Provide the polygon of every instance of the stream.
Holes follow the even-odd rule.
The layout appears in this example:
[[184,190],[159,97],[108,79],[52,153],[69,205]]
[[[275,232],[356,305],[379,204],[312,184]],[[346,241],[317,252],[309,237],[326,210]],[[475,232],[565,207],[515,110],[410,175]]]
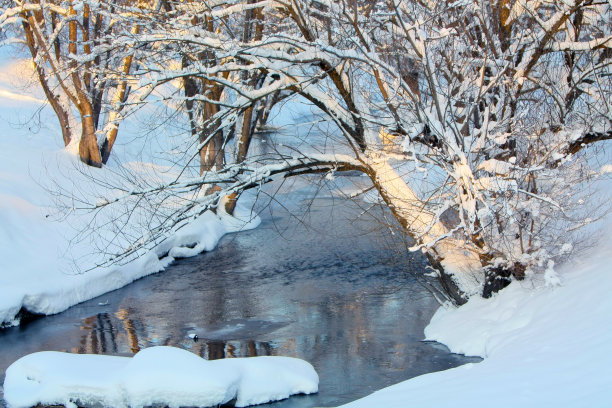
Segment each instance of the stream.
[[[318,186],[303,181],[275,197],[279,199],[257,205],[263,222],[257,229],[224,236],[215,251],[175,262],[164,272],[141,279],[126,287],[73,307],[60,314],[39,319],[24,325],[0,331],[0,381],[10,363],[27,354],[42,350],[52,350],[129,356],[144,348],[159,345],[171,345],[189,350],[207,359],[269,355],[290,356],[304,359],[313,364],[320,377],[319,394],[293,397],[287,400],[261,406],[280,408],[334,406],[365,396],[376,390],[422,374],[446,369],[479,360],[450,353],[443,345],[423,341],[423,330],[439,305],[427,290],[410,273],[425,268],[425,261],[417,255],[412,258],[396,251],[396,237],[378,221],[385,216],[378,208],[326,194],[312,200],[308,198]],[[198,334],[195,342],[189,334]]]

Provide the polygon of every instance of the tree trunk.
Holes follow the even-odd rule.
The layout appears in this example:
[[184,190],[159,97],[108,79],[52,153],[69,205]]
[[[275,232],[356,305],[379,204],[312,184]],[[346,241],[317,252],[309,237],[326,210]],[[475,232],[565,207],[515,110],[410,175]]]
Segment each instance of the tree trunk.
[[223,144],[222,131],[215,131],[211,138],[209,131],[204,130],[200,135],[200,142],[205,143],[200,150],[200,173],[201,175],[208,171],[220,170],[223,166],[224,158],[224,153],[222,148]]
[[[113,105],[109,117],[108,121],[110,128],[106,133],[104,142],[101,149],[102,163],[106,164],[110,155],[112,149],[118,133],[119,123],[124,102],[128,97],[130,90],[127,80],[127,76],[130,72],[133,60],[133,54],[131,53],[124,58],[121,70],[121,74],[125,76],[118,86],[112,101]],[[140,32],[140,26],[135,24],[131,31],[132,35],[138,35]]]
[[470,242],[455,238],[418,197],[385,158],[370,153],[365,161],[370,179],[390,210],[409,236],[415,240],[417,244],[421,244],[433,268],[438,271],[440,283],[453,302],[460,305],[466,302],[468,297],[478,292],[483,283],[482,265],[477,247]]
[[102,161],[97,141],[93,117],[90,115],[82,115],[81,119],[82,131],[81,139],[79,145],[79,154],[81,161],[91,166],[100,168],[102,165]]
[[[247,108],[243,114],[241,133],[236,146],[236,162],[241,163],[246,159],[252,138],[253,134],[253,122],[252,118],[254,109],[253,104]],[[234,213],[239,195],[236,191],[225,198],[225,211],[230,215]]]
[[64,146],[68,146],[72,140],[72,130],[70,126],[70,113],[65,110],[59,100],[59,96],[54,93],[51,88],[48,81],[47,76],[42,66],[36,62],[38,55],[38,50],[34,35],[31,28],[30,24],[35,22],[34,17],[22,13],[21,16],[23,20],[22,26],[24,30],[27,45],[35,65],[37,75],[46,97],[54,111],[55,112],[61,127]]
[[101,154],[101,160],[103,164],[107,163],[110,156],[111,151],[117,136],[118,132],[118,124],[114,123],[110,125],[111,127],[110,131],[108,131],[103,143],[100,148]]
[[438,274],[438,280],[444,292],[457,305],[462,305],[466,303],[467,299],[464,292],[459,289],[457,284],[450,275],[446,272],[439,259],[434,256],[433,254],[427,253],[426,256],[432,268],[436,270]]
[[[200,174],[212,170],[220,170],[223,166],[225,162],[223,144],[223,132],[218,130],[218,120],[207,125],[200,133],[199,141],[204,144],[200,150]],[[209,122],[211,118],[219,112],[219,106],[213,103],[205,102],[203,112],[203,123]]]

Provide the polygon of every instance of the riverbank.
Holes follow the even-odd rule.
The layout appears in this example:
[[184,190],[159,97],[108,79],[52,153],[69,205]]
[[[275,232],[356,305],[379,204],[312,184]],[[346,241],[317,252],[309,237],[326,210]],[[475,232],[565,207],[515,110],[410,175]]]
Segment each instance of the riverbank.
[[[239,206],[235,217],[207,212],[160,246],[149,251],[141,251],[138,257],[122,263],[86,271],[90,267],[106,260],[113,248],[102,248],[111,238],[112,231],[97,229],[117,214],[96,211],[80,212],[66,207],[62,213],[57,212],[55,205],[85,198],[84,194],[94,193],[100,196],[112,197],[118,193],[115,189],[95,184],[87,175],[91,175],[110,184],[115,181],[117,172],[150,167],[148,163],[129,163],[125,166],[117,165],[102,169],[88,169],[74,157],[49,143],[50,136],[39,134],[26,138],[5,133],[0,140],[0,223],[3,228],[0,237],[0,324],[4,326],[19,324],[20,314],[55,314],[79,303],[124,286],[144,276],[161,271],[177,257],[186,257],[213,249],[223,235],[258,226],[259,220],[247,207]],[[140,227],[137,219],[133,224],[126,222],[119,233],[129,238],[132,228]],[[146,180],[147,172],[140,172],[139,176]],[[172,172],[168,171],[165,176],[172,177]]]
[[608,349],[612,343],[612,266],[612,234],[608,233],[599,248],[572,264],[559,268],[561,286],[535,288],[529,284],[515,282],[490,300],[474,298],[461,308],[439,309],[425,330],[426,338],[444,343],[454,352],[485,357],[482,362],[417,377],[376,392],[365,398],[343,406],[343,408],[400,407],[590,407],[608,407],[612,405],[612,357]]
[[164,165],[153,164],[156,155],[161,152],[172,158],[169,147],[179,141],[153,138],[129,144],[140,135],[128,122],[107,167],[94,170],[84,165],[73,155],[63,149],[61,136],[52,109],[44,103],[44,93],[30,80],[32,67],[26,60],[16,60],[0,54],[3,63],[0,69],[0,208],[0,326],[17,325],[22,314],[52,314],[60,312],[76,304],[124,286],[144,276],[163,270],[174,258],[190,256],[214,248],[221,237],[225,234],[255,227],[260,221],[246,206],[239,206],[235,217],[205,213],[199,219],[154,250],[142,251],[116,265],[91,269],[126,247],[126,243],[149,221],[147,213],[139,214],[126,207],[124,215],[114,210],[78,211],[96,196],[109,199],[122,193],[118,188],[129,186],[129,181],[153,185],[162,178],[170,180],[183,170],[179,161],[166,160]]

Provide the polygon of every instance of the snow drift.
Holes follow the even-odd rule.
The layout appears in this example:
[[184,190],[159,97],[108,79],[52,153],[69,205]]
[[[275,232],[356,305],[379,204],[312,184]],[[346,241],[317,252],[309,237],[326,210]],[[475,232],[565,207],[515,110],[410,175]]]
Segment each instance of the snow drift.
[[[0,136],[0,258],[0,327],[19,324],[18,313],[23,308],[32,313],[48,315],[58,313],[74,305],[119,288],[147,275],[161,271],[176,258],[191,256],[214,249],[220,239],[226,234],[256,227],[261,220],[246,206],[239,204],[233,216],[205,212],[151,251],[142,251],[132,261],[88,270],[104,260],[103,252],[121,252],[121,247],[110,248],[99,242],[95,234],[105,234],[112,238],[113,231],[104,229],[104,224],[118,214],[108,213],[80,213],[69,208],[65,214],[57,214],[56,204],[62,191],[68,197],[73,194],[75,202],[81,194],[96,194],[102,197],[112,197],[118,193],[110,186],[117,182],[117,173],[125,171],[153,184],[159,175],[149,170],[151,163],[141,162],[115,163],[103,169],[93,170],[83,165],[73,155],[57,149],[45,134],[22,137],[17,133]],[[146,214],[131,213],[129,220],[119,232],[127,236],[136,234],[138,225],[146,222]],[[107,180],[100,185],[90,178],[92,173],[99,180]],[[172,168],[162,173],[167,177],[174,176]]]
[[4,385],[5,398],[11,408],[30,407],[39,403],[45,405],[62,404],[67,407],[86,406],[139,407],[159,405],[173,407],[189,406],[210,407],[236,400],[235,406],[242,407],[284,399],[295,394],[309,394],[318,392],[318,375],[310,364],[300,359],[285,357],[256,357],[227,359],[207,361],[187,351],[173,347],[159,346],[142,350],[133,357],[122,357],[99,355],[84,355],[56,352],[39,352],[28,355],[18,360],[7,369]]

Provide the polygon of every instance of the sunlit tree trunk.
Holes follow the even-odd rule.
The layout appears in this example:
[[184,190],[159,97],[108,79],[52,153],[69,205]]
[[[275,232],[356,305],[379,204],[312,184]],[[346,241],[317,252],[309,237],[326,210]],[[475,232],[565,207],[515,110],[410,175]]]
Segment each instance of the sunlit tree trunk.
[[[139,34],[139,25],[135,22],[136,16],[128,24],[122,23],[116,24],[109,21],[108,15],[113,13],[116,6],[108,2],[95,5],[106,9],[93,13],[88,2],[75,9],[72,2],[62,3],[32,1],[14,2],[18,7],[6,9],[2,15],[4,20],[12,18],[16,9],[21,21],[21,25],[27,46],[34,62],[37,76],[45,94],[59,121],[65,147],[73,145],[81,160],[91,166],[101,167],[108,159],[117,135],[123,104],[129,93],[126,76],[131,72],[133,54],[123,58],[121,67],[115,69],[112,65],[114,56],[112,48],[102,51],[103,55],[95,55],[95,46],[104,43],[109,45],[120,26],[134,27],[132,35]],[[109,122],[104,130],[104,137],[100,146],[97,135],[101,128],[100,117],[105,95],[114,99],[110,107]],[[123,77],[117,85],[107,88],[112,82],[107,78],[118,73]],[[83,62],[77,62],[79,58],[84,58]]]

